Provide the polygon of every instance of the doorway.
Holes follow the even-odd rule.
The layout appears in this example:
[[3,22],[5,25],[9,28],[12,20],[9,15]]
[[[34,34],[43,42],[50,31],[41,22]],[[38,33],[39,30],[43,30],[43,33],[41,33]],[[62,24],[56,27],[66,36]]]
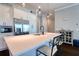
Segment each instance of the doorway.
[[52,16],[51,16],[46,19],[47,21],[47,32],[55,32],[55,18],[53,14]]

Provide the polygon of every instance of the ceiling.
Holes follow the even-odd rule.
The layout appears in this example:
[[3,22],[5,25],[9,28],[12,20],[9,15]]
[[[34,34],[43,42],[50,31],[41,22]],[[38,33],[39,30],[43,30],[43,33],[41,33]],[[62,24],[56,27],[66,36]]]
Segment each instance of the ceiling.
[[10,5],[12,5],[18,8],[28,9],[34,12],[35,13],[37,8],[38,8],[39,5],[43,13],[53,12],[53,10],[56,10],[60,8],[66,7],[70,5],[74,4],[76,3],[25,3],[25,6],[23,8],[22,3],[10,3]]

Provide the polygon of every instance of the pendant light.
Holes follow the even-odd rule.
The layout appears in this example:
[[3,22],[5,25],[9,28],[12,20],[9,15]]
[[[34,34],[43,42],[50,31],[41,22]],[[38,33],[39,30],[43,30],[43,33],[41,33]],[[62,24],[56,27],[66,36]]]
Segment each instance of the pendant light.
[[22,3],[22,5],[24,8],[26,4],[24,3]]

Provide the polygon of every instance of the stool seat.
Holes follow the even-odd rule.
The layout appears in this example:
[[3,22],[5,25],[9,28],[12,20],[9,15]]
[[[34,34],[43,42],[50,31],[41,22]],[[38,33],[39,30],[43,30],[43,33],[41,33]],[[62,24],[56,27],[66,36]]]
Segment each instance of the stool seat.
[[[43,45],[43,46],[37,49],[37,51],[38,51],[43,54],[47,56],[51,56],[51,50],[52,48],[46,45]],[[57,52],[57,48],[56,45],[53,49],[53,51],[52,55],[53,55]]]
[[61,36],[56,36],[56,38],[55,36],[51,42],[53,43],[51,43],[51,47],[46,45],[43,45],[36,49],[36,54],[37,56],[41,54],[45,55],[46,56],[51,56],[56,54],[57,53],[60,40],[59,37]]

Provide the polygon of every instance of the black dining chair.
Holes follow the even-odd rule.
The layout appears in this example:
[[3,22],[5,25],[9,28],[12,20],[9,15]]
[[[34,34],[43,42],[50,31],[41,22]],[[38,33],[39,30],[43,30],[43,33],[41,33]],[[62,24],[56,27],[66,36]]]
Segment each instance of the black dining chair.
[[44,45],[36,49],[36,56],[40,56],[38,55],[43,54],[45,56],[52,56],[56,54],[58,50],[59,40],[60,42],[59,36],[57,36],[53,38],[51,47],[50,47],[46,45]]

